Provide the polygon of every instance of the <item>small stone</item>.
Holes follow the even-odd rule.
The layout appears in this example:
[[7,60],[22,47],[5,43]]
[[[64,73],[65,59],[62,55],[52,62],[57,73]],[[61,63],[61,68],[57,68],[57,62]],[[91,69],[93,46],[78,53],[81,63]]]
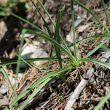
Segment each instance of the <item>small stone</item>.
[[5,95],[2,100],[1,98],[0,101],[0,107],[3,106],[9,105],[9,100]]
[[41,45],[39,44],[41,43],[37,41],[33,41],[33,44],[37,46]]
[[8,89],[7,88],[3,83],[0,88],[0,93],[5,94],[6,93]]
[[98,34],[102,33],[101,32],[101,30],[95,32]]
[[17,82],[14,77],[13,78],[10,74],[9,77],[9,78],[12,85],[13,85]]
[[[34,38],[34,35],[30,34],[31,33],[26,33],[24,36],[24,38]],[[22,34],[19,36],[22,37]]]
[[[39,58],[44,58],[48,57],[48,55],[43,49],[38,46],[31,44],[30,44],[26,46],[22,52],[21,55],[22,58],[25,59]],[[20,67],[25,68],[28,66],[26,63],[22,63],[21,62]],[[41,63],[40,62],[44,62],[42,61],[36,61],[33,63],[40,65]],[[39,62],[39,63],[38,63],[38,62]]]

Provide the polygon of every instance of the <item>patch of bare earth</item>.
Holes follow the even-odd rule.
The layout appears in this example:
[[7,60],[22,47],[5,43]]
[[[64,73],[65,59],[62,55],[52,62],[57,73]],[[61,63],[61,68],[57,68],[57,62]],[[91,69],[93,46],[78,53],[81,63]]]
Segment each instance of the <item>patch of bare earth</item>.
[[[95,65],[95,64],[88,62],[84,62],[82,65],[74,70],[70,70],[65,72],[66,81],[68,82],[66,86],[60,78],[56,77],[45,86],[27,105],[24,110],[63,110],[74,92],[83,79],[87,81],[80,93],[75,95],[79,97],[77,97],[74,102],[72,106],[75,110],[92,110],[103,98],[110,90],[110,76],[109,74],[110,70],[104,67]],[[19,38],[20,33],[23,28],[28,28],[32,29],[34,28],[25,23],[9,15],[8,16],[0,19],[0,37],[1,41],[0,42],[0,58],[1,62],[11,61],[17,58],[13,52],[18,52],[18,49],[20,41],[20,36]],[[65,5],[65,9],[61,19],[60,26],[60,32],[67,44],[70,45],[72,44],[66,40],[66,36],[70,33],[72,25],[71,12],[71,4],[70,0],[41,0],[44,6],[48,11],[54,22],[56,22],[57,14],[58,14],[58,10],[61,6]],[[75,4],[75,21],[79,18],[77,17],[83,18],[86,16],[85,20],[79,24],[76,28],[76,32],[79,36],[75,39],[78,41],[91,36],[101,33],[98,27],[102,28],[99,23],[86,11],[82,8]],[[31,85],[45,75],[48,74],[34,67],[29,67],[21,69],[20,68],[20,72],[24,74],[19,79],[16,88],[16,92],[18,95],[28,88],[30,84]],[[44,31],[46,31],[46,28],[40,16],[30,1],[31,0],[25,0],[30,7],[26,11],[21,14],[15,10],[15,12],[39,27]],[[87,3],[83,2],[90,10],[97,15],[100,20],[108,27],[107,21],[105,15],[102,5],[99,0],[89,0]],[[77,45],[77,50],[78,58],[82,58],[90,51],[97,46],[94,42],[96,39],[92,40],[88,40]],[[1,95],[0,100],[6,97],[8,101],[6,105],[8,105],[12,100],[12,91],[8,83],[4,77],[2,73],[0,75],[0,85],[5,84],[8,88],[7,93]],[[47,16],[44,11],[41,7],[36,0],[34,0],[35,4],[39,9],[46,21],[53,35],[54,35],[54,27]],[[40,41],[41,43],[40,47],[49,53],[50,47],[48,44],[42,44],[42,40],[35,36],[32,38],[26,38],[25,43],[29,43],[33,41],[33,40]],[[7,74],[11,76],[11,77],[15,77],[16,64],[9,66],[4,66],[5,71],[6,69]],[[89,57],[95,59],[100,59],[104,55],[105,55],[104,51],[100,48],[94,53]],[[49,71],[55,71],[60,68],[57,61],[50,61]],[[37,87],[29,93],[22,97],[18,103],[18,106],[22,105],[22,104],[31,94]],[[110,108],[110,102],[109,100],[102,106],[101,110],[105,110]],[[88,72],[93,68],[91,75],[89,79],[85,77]],[[40,66],[46,69],[49,63],[45,62]],[[62,58],[69,59],[69,57],[62,52]],[[63,67],[67,67],[69,65],[63,62]],[[99,38],[98,41],[102,42],[105,38]],[[110,63],[109,56],[105,62]],[[4,104],[2,104],[0,109],[4,108]],[[71,52],[74,53],[73,48],[71,48]],[[105,4],[108,10],[108,3]],[[89,26],[83,30],[84,26],[85,26]],[[92,23],[94,23],[97,27],[93,26]],[[104,45],[109,46],[108,42]],[[91,47],[92,43],[94,45]],[[25,17],[24,15],[25,12]]]

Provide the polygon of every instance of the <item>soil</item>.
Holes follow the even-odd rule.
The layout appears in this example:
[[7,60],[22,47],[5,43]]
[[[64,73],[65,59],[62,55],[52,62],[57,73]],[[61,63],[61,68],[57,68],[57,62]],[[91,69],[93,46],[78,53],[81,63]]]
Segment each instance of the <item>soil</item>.
[[[56,77],[45,86],[27,105],[24,110],[63,110],[71,95],[74,91],[82,79],[84,74],[86,74],[93,64],[94,63],[88,62],[84,62],[81,66],[75,69],[71,70],[65,72],[66,82],[67,80],[67,84],[66,86],[60,78]],[[26,28],[38,31],[31,26],[10,15],[11,14],[8,14],[4,17],[0,17],[0,59],[2,63],[4,62],[16,60],[17,56],[13,53],[18,53],[19,51],[20,40],[21,40],[20,36],[22,29]],[[76,110],[92,110],[102,99],[110,90],[110,73],[109,75],[110,70],[100,65],[100,69],[95,71],[95,72],[92,76],[89,82],[83,90],[78,98],[72,107]],[[66,36],[70,33],[72,25],[71,12],[71,1],[69,0],[41,0],[42,3],[45,7],[49,13],[55,23],[57,18],[59,8],[65,5],[65,9],[60,22],[60,31],[61,35],[69,47],[72,43],[66,41]],[[75,22],[78,18],[78,17],[82,18],[85,16],[87,16],[83,22],[79,24],[76,28],[76,32],[79,36],[75,40],[79,41],[83,39],[94,35],[99,34],[100,30],[98,27],[102,28],[100,24],[86,11],[82,8],[75,4],[74,3],[75,13]],[[45,76],[43,75],[47,74],[37,68],[33,67],[33,68],[28,67],[26,68],[20,68],[20,72],[24,73],[21,79],[18,83],[16,89],[16,93],[19,95],[26,88],[31,84],[32,84],[37,81],[41,77],[38,75],[38,71],[41,76]],[[18,5],[15,5],[10,11],[22,17],[32,23],[36,25],[40,28],[47,33],[45,25],[41,17],[32,4],[30,0],[24,0],[28,3],[29,7],[30,8],[20,11],[19,10]],[[87,6],[93,13],[95,13],[105,26],[109,28],[102,4],[101,4],[100,0],[80,0],[83,4]],[[96,37],[94,40],[88,40],[77,45],[77,54],[79,59],[84,57],[89,52],[98,45],[93,43],[96,41]],[[54,34],[54,27],[52,24],[44,11],[36,0],[33,0],[45,19],[52,33],[53,36]],[[42,39],[39,39],[38,36],[34,36],[33,38],[29,38],[25,39],[25,42],[30,41],[28,42],[35,41],[40,41],[40,47],[41,47],[49,53],[50,48],[48,44],[42,44]],[[11,77],[15,77],[16,65],[11,65],[9,66],[4,66],[5,71],[6,69],[7,74],[13,76]],[[103,56],[105,51],[101,48],[96,51],[96,52],[92,54],[89,58],[98,59],[102,56]],[[51,61],[50,63],[49,70],[51,71],[55,71],[59,69],[59,66],[57,61]],[[18,103],[18,107],[28,98],[35,89],[32,90],[32,91],[20,99]],[[105,104],[102,106],[101,110],[109,110],[110,108],[110,100],[107,100]],[[6,94],[2,94],[3,96],[7,96],[9,100],[10,103],[12,99],[12,90],[9,88],[8,92]],[[0,85],[4,84],[5,82],[8,86],[7,82],[2,73],[0,75]],[[82,31],[78,30],[80,26],[83,26],[89,24],[90,22],[91,24],[88,28]],[[69,59],[69,57],[64,53],[62,53],[62,58]],[[46,62],[41,65],[41,67],[46,68],[47,68],[48,64]],[[98,41],[100,42],[104,41],[105,38],[101,37]],[[108,1],[105,1],[107,10],[109,6],[109,5]],[[65,67],[69,64],[63,62],[63,67]],[[109,41],[104,44],[109,48]],[[71,52],[74,53],[74,49],[71,49]],[[2,109],[4,108],[4,104],[1,108]],[[93,22],[96,26],[92,25]],[[90,45],[94,44],[92,47]],[[61,41],[62,45],[64,44]],[[101,32],[103,35],[104,33]],[[108,63],[110,63],[109,60]]]

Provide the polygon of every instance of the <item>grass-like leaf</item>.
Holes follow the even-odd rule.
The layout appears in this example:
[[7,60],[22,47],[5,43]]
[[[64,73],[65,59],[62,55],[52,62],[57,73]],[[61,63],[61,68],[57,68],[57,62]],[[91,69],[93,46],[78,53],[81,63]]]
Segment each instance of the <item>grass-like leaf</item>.
[[110,39],[110,37],[107,37],[109,38],[105,38],[107,39],[105,40],[92,50],[83,58],[87,58],[95,52],[102,46]]
[[[56,24],[55,31],[54,40],[58,42],[60,45],[60,38],[59,34],[60,20],[64,10],[65,6],[64,6],[58,11],[58,15]],[[58,60],[59,59],[61,59],[61,55],[60,48],[58,48],[55,44],[55,49]],[[61,67],[62,69],[62,64],[61,60],[59,60],[60,69]]]
[[0,67],[0,69],[7,80],[12,90],[14,91],[14,89],[11,83],[7,74],[3,68],[4,67]]
[[71,69],[75,69],[75,67],[73,66],[69,66],[67,67],[54,72],[52,72],[47,75],[46,75],[32,85],[25,91],[22,93],[17,97],[16,98],[16,99],[11,102],[4,110],[9,110],[9,108],[13,107],[14,104],[26,94],[30,91],[35,87],[43,82],[49,78],[53,78],[60,75],[61,73]]
[[102,4],[103,5],[106,16],[109,26],[109,30],[110,28],[110,20],[108,15],[107,12],[105,5],[104,0],[101,0]]
[[52,78],[49,78],[47,79],[34,91],[24,102],[19,109],[19,110],[23,110],[29,101],[42,89]]
[[75,31],[74,18],[74,13],[73,4],[73,0],[71,0],[71,6],[72,12],[71,10],[72,14],[72,21],[73,33],[73,42],[74,52],[74,56],[76,61],[79,59],[77,57],[76,44]]
[[22,30],[22,36],[21,40],[19,53],[18,58],[16,70],[16,76],[15,80],[16,80],[19,72],[20,66],[21,55],[22,49],[24,42],[24,36],[26,32],[26,30]]
[[110,99],[110,91],[99,103],[94,109],[95,110],[100,110],[100,109],[104,103],[108,100],[109,97]]
[[[61,17],[63,13],[65,6],[63,6],[58,12],[57,21],[56,22],[55,31],[54,40],[57,41],[60,45],[60,35],[59,30]],[[62,61],[60,60],[61,58],[61,53],[60,48],[57,47],[57,45],[55,45],[55,49],[57,57],[59,60],[58,60],[60,67],[61,69],[62,67]],[[60,73],[62,74],[59,76],[64,82],[66,85],[66,81],[64,73]]]
[[[56,26],[48,12],[40,1],[41,0],[37,0],[41,6],[44,10],[47,15],[52,23],[55,28]],[[61,39],[63,42],[65,46],[68,51],[68,53],[69,51],[71,55],[71,53],[68,47],[60,34],[59,34]]]
[[[89,40],[99,37],[108,37],[108,35],[100,34],[101,35],[97,35],[85,38],[77,42],[76,41],[76,46],[78,44],[86,41]],[[70,45],[69,48],[73,46],[74,45]]]
[[47,73],[48,71],[48,73],[52,72],[52,71],[45,69],[32,63],[30,64],[32,65],[38,69],[41,69],[39,70],[43,71]]
[[16,70],[16,74],[14,88],[13,95],[12,99],[16,97],[17,97],[16,92],[16,80],[17,80],[20,67],[21,54],[24,41],[24,36],[26,32],[25,31],[24,29],[22,32],[23,37],[22,35],[20,46],[19,55],[18,54],[19,57],[18,58]]
[[0,9],[6,12],[7,13],[8,13],[13,16],[25,22],[35,28],[41,32],[45,35],[48,36],[47,34],[35,25],[26,20],[19,16],[13,13],[9,12],[10,11],[3,9],[1,6]]
[[[23,60],[22,62],[22,58],[20,62],[22,63],[23,62],[30,62],[35,61],[48,60],[48,61],[55,60],[60,60],[56,58],[36,58],[32,59],[25,59],[25,61]],[[3,63],[0,63],[0,66],[11,65],[13,64],[17,64],[17,60],[13,61],[11,61]],[[70,61],[65,59],[61,59],[62,61],[67,62],[73,65],[74,63]]]
[[99,19],[95,14],[84,5],[80,2],[77,0],[71,0],[73,1],[82,7],[90,13],[102,26],[103,28],[104,26],[104,28],[107,32],[108,33],[110,34],[110,32],[107,28]]
[[39,37],[43,38],[48,41],[49,41],[56,46],[58,47],[56,48],[59,48],[68,55],[75,65],[77,65],[77,63],[74,58],[67,50],[68,49],[66,49],[62,46],[56,41],[52,38],[48,37],[44,36],[46,35],[40,34],[32,30],[26,29],[25,30],[38,36]]
[[37,0],[46,13],[50,20],[54,26],[55,28],[55,25],[51,17],[43,5],[40,1],[41,0]]
[[109,69],[110,69],[110,64],[108,64],[108,63],[97,60],[89,58],[83,58],[79,60],[79,62],[83,61],[81,62],[88,61],[94,63],[96,63],[100,65],[104,66]]
[[36,9],[39,13],[44,22],[46,27],[48,31],[49,36],[52,37],[52,35],[48,26],[48,25],[45,20],[40,11],[37,7],[33,1],[33,0],[30,1],[32,2]]
[[[109,20],[110,20],[110,8],[109,8]],[[110,1],[109,1],[109,6],[110,6]],[[109,31],[110,31],[110,27],[109,27]],[[109,25],[110,26],[110,25]]]
[[[49,36],[52,38],[52,34],[48,26],[48,25],[45,20],[40,11],[35,4],[33,0],[31,0],[31,1],[35,7],[36,9],[39,13],[44,22],[46,27],[48,31]],[[54,45],[51,45],[51,50],[50,59],[52,57],[52,53],[54,49]],[[47,71],[50,63],[50,62],[49,60],[47,68]],[[44,5],[41,5],[41,2],[37,1],[39,2],[42,7]],[[45,7],[44,8],[46,11]]]

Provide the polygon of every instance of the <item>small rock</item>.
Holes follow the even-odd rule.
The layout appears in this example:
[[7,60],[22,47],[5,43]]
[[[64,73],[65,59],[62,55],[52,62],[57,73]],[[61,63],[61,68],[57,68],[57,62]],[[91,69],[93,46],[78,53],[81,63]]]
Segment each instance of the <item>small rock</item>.
[[10,74],[9,77],[9,78],[12,85],[13,85],[17,82],[14,77],[13,78]]
[[98,34],[102,33],[101,32],[101,30],[95,32]]
[[[70,42],[71,43],[75,42],[73,40],[73,31],[72,31],[66,36],[66,40]],[[78,34],[76,32],[75,34],[75,38],[77,38]]]
[[0,107],[3,106],[9,105],[9,100],[5,95],[2,100],[1,98],[0,101]]
[[43,44],[47,44],[47,42],[44,38],[42,41]]
[[[71,43],[73,43],[73,29],[71,27],[71,30],[67,36],[66,35],[66,40],[70,42]],[[77,20],[76,19],[74,26],[75,24],[75,27],[79,25],[83,20],[84,22],[84,19],[82,18]],[[79,35],[75,33],[75,37],[77,38],[78,36]]]
[[[31,44],[27,45],[24,49],[21,54],[21,57],[24,59],[37,58],[44,58],[48,57],[48,55],[43,49],[38,46],[32,45],[34,44]],[[27,64],[26,63],[22,63],[21,62],[20,67],[25,68],[27,67]],[[42,61],[35,61],[34,63],[38,65],[39,65],[41,64],[37,62],[44,62]]]
[[[24,36],[24,38],[34,38],[34,35],[30,34],[31,33],[26,33]],[[19,36],[22,37],[22,34]]]
[[[41,50],[38,52],[42,53],[37,57],[40,58],[47,58],[48,56],[48,55],[45,51]],[[45,61],[34,61],[33,63],[39,66]],[[36,57],[38,54],[39,53],[35,53],[31,55],[30,58],[36,58]]]
[[77,30],[78,32],[82,32],[86,29],[92,24],[90,23],[86,25],[83,25],[79,26]]
[[41,43],[37,41],[33,41],[33,44],[37,46],[41,45],[39,44]]
[[21,78],[23,73],[18,73],[18,78]]
[[3,83],[0,88],[0,93],[5,94],[6,93],[8,89],[7,88]]
[[84,21],[84,18],[82,18],[77,20],[76,20],[74,24],[75,24],[75,28],[76,27],[83,21]]
[[81,19],[81,16],[77,16],[77,19]]

